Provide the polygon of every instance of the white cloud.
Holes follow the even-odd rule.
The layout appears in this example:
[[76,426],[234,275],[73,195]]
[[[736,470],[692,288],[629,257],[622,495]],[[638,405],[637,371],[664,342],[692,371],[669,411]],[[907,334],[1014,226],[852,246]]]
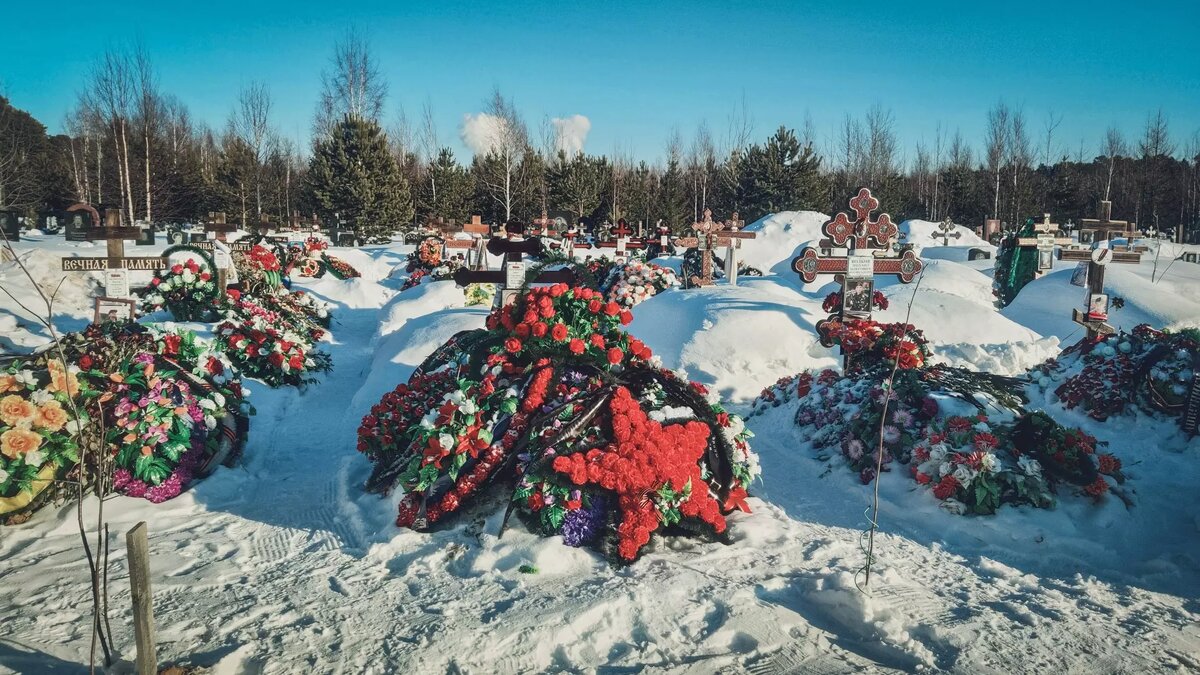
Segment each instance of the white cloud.
[[485,155],[497,148],[501,141],[506,124],[502,118],[484,113],[477,114],[464,114],[460,130],[460,137],[464,145],[476,155]]
[[569,156],[583,152],[584,146],[591,127],[591,121],[585,116],[576,114],[565,118],[555,118],[551,120],[555,130],[555,140],[556,150],[564,152]]

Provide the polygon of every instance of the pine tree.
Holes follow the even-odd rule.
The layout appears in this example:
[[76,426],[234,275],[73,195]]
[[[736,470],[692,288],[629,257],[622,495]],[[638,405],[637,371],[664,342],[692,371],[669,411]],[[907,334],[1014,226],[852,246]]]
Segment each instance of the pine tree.
[[560,151],[557,161],[548,170],[548,181],[550,197],[550,203],[554,208],[569,211],[576,220],[581,218],[593,220],[602,204],[610,174],[610,166],[604,157],[588,156],[580,152],[569,159]]
[[823,207],[824,181],[820,173],[820,160],[810,144],[802,146],[793,131],[781,126],[763,146],[754,145],[749,148],[745,157],[742,177],[745,197],[745,220],[751,221],[773,212],[788,210],[814,209]]
[[331,221],[336,213],[338,219],[351,225],[360,238],[370,242],[386,241],[390,234],[413,220],[414,210],[410,189],[389,149],[385,134],[376,122],[347,116],[332,128],[330,135],[316,143],[305,181],[305,189],[311,202],[322,216]]
[[690,218],[693,213],[687,198],[687,187],[682,169],[679,160],[671,156],[668,160],[666,169],[659,178],[655,207],[655,212],[673,232],[683,232],[689,229],[694,221]]
[[451,148],[442,148],[439,152],[437,158],[429,164],[423,181],[418,191],[418,212],[421,218],[426,219],[442,218],[448,220],[465,221],[470,214],[474,187],[474,183],[468,170],[457,162]]

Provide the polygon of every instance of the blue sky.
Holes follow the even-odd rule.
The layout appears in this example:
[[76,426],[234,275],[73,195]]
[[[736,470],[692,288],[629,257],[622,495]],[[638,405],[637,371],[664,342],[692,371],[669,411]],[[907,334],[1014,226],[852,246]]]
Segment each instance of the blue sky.
[[11,99],[56,130],[94,60],[106,49],[139,38],[153,57],[163,88],[179,97],[197,118],[222,127],[240,88],[255,79],[268,82],[275,100],[275,122],[282,133],[306,144],[321,76],[336,40],[353,26],[367,33],[390,85],[386,126],[401,103],[415,119],[428,98],[433,107],[442,143],[469,159],[458,133],[464,114],[478,112],[494,85],[513,100],[533,127],[545,116],[586,115],[592,123],[586,150],[609,153],[618,144],[653,162],[674,126],[687,140],[703,120],[720,136],[734,107],[745,96],[760,139],[780,124],[799,128],[810,113],[822,145],[846,113],[861,115],[875,102],[891,109],[905,151],[919,140],[931,141],[937,123],[960,130],[978,149],[988,109],[999,100],[1024,109],[1032,134],[1040,134],[1049,110],[1064,116],[1055,143],[1093,153],[1106,126],[1115,124],[1131,136],[1139,133],[1148,112],[1162,106],[1177,142],[1200,129],[1200,2],[982,3],[835,2],[541,3],[285,1],[145,2],[81,2],[67,0],[0,7],[0,85]]

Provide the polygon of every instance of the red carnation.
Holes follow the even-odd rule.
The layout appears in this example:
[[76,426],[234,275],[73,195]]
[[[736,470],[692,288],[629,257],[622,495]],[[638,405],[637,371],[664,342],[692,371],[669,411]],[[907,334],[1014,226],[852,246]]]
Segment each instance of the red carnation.
[[940,500],[944,500],[952,496],[960,486],[959,481],[952,475],[945,475],[933,489],[934,496]]
[[85,354],[79,358],[79,367],[85,370],[90,369],[93,364],[93,360],[90,356]]
[[239,290],[230,288],[226,291],[228,296],[236,302],[240,300],[241,294]]
[[627,325],[631,322],[633,318],[631,312],[627,310],[622,310],[620,313],[620,321],[623,325]]
[[568,330],[565,324],[558,323],[553,326],[551,333],[554,340],[561,341],[565,341],[568,335]]
[[605,347],[605,341],[603,336],[594,333],[590,336],[589,340],[593,346],[602,349]]
[[607,354],[608,362],[614,365],[620,363],[624,356],[624,354],[621,349],[615,347],[608,350]]
[[521,339],[513,338],[507,338],[504,343],[504,347],[507,352],[515,354],[521,351],[522,345]]
[[562,295],[567,289],[566,284],[556,284],[550,287],[549,292],[550,296],[554,297],[558,297]]
[[549,330],[547,325],[543,322],[540,321],[532,325],[531,334],[535,337],[540,338],[545,336]]
[[611,301],[604,305],[604,313],[609,316],[613,316],[617,315],[620,311],[620,307],[614,302]]
[[273,367],[277,368],[281,368],[284,361],[283,354],[273,352],[268,355],[268,361]]
[[569,348],[572,353],[577,355],[581,354],[585,351],[586,347],[584,343],[581,339],[577,338],[573,338],[569,344]]
[[302,370],[304,366],[304,359],[301,354],[296,354],[291,357],[288,362],[290,368],[294,370]]
[[517,336],[521,338],[527,338],[530,333],[530,324],[524,323],[520,323],[515,327],[514,331]]
[[589,302],[588,306],[588,310],[592,313],[599,313],[603,307],[602,303],[598,300],[593,299]]
[[1099,471],[1104,474],[1113,474],[1120,470],[1122,466],[1120,460],[1111,454],[1100,454],[1098,457]]

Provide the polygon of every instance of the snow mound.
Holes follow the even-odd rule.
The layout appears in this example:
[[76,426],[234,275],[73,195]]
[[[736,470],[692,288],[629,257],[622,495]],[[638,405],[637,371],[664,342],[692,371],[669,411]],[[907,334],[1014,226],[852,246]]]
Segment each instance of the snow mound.
[[899,228],[903,236],[902,242],[913,245],[916,252],[921,255],[924,249],[940,248],[962,248],[964,261],[966,257],[966,252],[971,248],[978,248],[995,253],[995,247],[976,235],[972,229],[961,225],[955,225],[953,230],[960,235],[957,239],[950,238],[951,245],[946,247],[940,245],[943,240],[939,232],[940,222],[936,222],[918,219],[910,219],[900,223]]
[[814,329],[815,323],[825,317],[819,306],[792,288],[772,278],[743,277],[736,287],[720,284],[711,287],[659,294],[634,309],[634,320],[628,329],[630,334],[642,340],[670,367],[685,369],[691,379],[716,388],[724,399],[747,402],[784,374],[791,374],[804,369],[833,367],[839,360],[832,351],[820,345]]
[[744,241],[738,258],[748,265],[762,270],[764,274],[794,275],[790,269],[790,261],[798,254],[801,247],[814,244],[823,237],[821,230],[822,225],[830,219],[826,214],[812,211],[785,211],[766,216],[748,225],[744,231],[757,233],[756,239]]

